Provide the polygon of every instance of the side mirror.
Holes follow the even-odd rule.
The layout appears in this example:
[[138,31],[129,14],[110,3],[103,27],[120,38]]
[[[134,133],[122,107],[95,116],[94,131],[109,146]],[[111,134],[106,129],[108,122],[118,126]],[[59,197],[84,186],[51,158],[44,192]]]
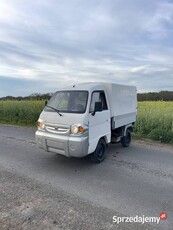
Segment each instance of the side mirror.
[[94,110],[92,114],[94,116],[96,112],[101,112],[102,110],[102,102],[95,102],[95,105]]
[[46,99],[45,103],[45,107],[47,105],[48,101]]

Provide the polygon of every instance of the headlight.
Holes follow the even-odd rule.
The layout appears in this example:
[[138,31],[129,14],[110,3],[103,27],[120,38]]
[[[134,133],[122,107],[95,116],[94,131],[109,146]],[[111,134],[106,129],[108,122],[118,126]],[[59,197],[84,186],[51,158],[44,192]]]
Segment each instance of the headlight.
[[82,133],[84,132],[84,128],[80,125],[72,125],[71,130],[72,135],[73,134]]
[[45,126],[44,122],[40,119],[39,119],[36,124],[38,128],[44,129],[45,127]]

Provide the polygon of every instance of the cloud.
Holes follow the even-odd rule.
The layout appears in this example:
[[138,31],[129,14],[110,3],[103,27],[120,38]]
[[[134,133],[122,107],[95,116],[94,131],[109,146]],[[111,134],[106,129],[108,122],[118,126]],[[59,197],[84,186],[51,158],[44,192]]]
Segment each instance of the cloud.
[[142,66],[134,67],[130,70],[132,73],[147,73],[149,69],[150,68],[146,65]]
[[173,3],[169,2],[158,2],[158,6],[152,18],[147,23],[145,29],[149,32],[152,39],[161,39],[166,37],[170,34],[168,33],[172,33],[173,15]]
[[[172,22],[173,16],[172,12],[173,4],[167,0],[163,1],[159,0],[155,1],[123,0],[112,1],[94,0],[83,1],[79,0],[64,1],[46,0],[31,1],[25,2],[22,0],[1,0],[0,5],[0,73],[3,77],[0,80],[0,97],[10,93],[13,94],[23,92],[22,85],[23,80],[27,82],[33,82],[33,90],[35,82],[39,81],[41,87],[36,90],[46,89],[56,90],[58,86],[73,83],[78,79],[81,81],[90,81],[94,79],[96,81],[113,81],[119,83],[132,84],[136,85],[141,90],[158,90],[164,87],[173,87],[173,78],[170,77],[172,72],[173,54],[172,40],[173,32]],[[6,78],[20,80],[21,84],[17,91],[13,88],[10,92],[8,87],[4,92],[3,83]],[[157,76],[157,87],[154,81]]]

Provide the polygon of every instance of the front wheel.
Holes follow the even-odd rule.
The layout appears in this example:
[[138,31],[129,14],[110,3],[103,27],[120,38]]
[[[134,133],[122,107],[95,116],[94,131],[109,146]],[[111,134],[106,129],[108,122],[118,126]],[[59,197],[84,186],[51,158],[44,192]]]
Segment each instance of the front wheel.
[[106,155],[106,144],[104,139],[100,139],[97,145],[96,149],[91,155],[91,161],[95,163],[100,163],[105,159]]
[[125,136],[121,138],[121,143],[123,147],[129,147],[131,142],[131,132],[128,128],[126,131],[126,135]]

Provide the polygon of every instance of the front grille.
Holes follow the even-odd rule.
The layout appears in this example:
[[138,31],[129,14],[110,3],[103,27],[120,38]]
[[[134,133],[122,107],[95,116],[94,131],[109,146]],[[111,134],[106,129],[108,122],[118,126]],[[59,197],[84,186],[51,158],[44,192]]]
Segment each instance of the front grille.
[[46,124],[45,127],[46,131],[50,132],[51,133],[62,134],[66,135],[69,134],[70,128],[69,126],[65,125],[58,125],[50,124]]

